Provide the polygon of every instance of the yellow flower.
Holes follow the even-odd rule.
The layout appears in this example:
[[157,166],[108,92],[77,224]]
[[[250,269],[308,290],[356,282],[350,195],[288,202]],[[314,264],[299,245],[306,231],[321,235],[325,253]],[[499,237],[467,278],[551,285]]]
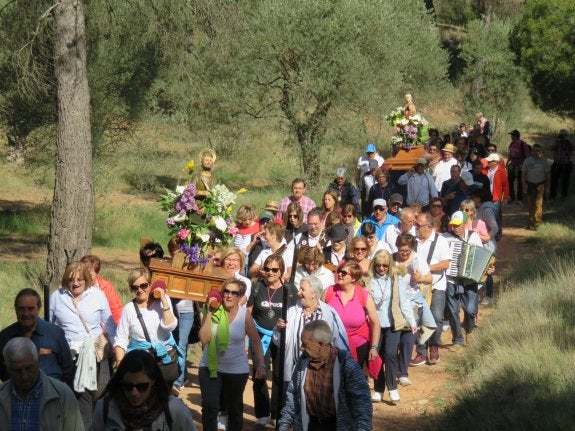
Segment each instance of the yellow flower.
[[186,164],[186,165],[184,169],[185,172],[186,170],[190,173],[192,173],[194,171],[195,167],[195,163],[193,159]]
[[241,188],[237,193],[238,194],[244,194],[249,190],[245,188]]

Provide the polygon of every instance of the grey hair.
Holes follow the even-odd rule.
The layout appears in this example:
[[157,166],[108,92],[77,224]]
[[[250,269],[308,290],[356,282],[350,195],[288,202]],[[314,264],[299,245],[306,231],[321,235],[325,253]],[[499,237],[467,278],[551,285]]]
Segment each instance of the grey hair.
[[329,325],[326,321],[322,320],[315,320],[305,325],[302,332],[310,332],[311,338],[317,342],[329,345],[332,340],[332,333],[331,329]]
[[16,362],[28,357],[28,356],[32,356],[36,362],[38,359],[38,350],[36,346],[29,338],[23,337],[16,337],[7,342],[2,352],[5,363],[7,364]]
[[336,169],[336,177],[340,177],[344,178],[347,176],[347,172],[346,168],[342,167]]
[[313,276],[308,276],[301,279],[300,284],[304,282],[307,282],[312,290],[315,294],[318,300],[322,297],[323,293],[323,285],[321,281],[317,277]]

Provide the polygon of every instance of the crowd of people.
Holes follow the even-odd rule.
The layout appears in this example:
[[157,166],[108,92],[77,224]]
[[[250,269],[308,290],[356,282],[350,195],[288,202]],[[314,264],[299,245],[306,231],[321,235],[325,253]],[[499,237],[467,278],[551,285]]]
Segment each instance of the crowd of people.
[[[340,166],[318,205],[306,195],[306,182],[299,178],[293,180],[291,194],[279,200],[269,200],[261,210],[245,204],[236,211],[238,232],[231,246],[213,252],[212,265],[221,267],[227,277],[219,290],[210,292],[202,311],[193,301],[170,299],[165,282],[151,280],[150,259],[164,254],[161,244],[149,243],[140,250],[141,266],[129,272],[126,282],[134,298],[124,305],[112,283],[100,277],[101,261],[91,254],[66,266],[60,287],[50,295],[49,322],[40,318],[41,298],[33,288],[22,289],[15,298],[16,322],[0,331],[0,379],[0,418],[13,429],[118,430],[161,429],[194,430],[191,412],[178,397],[187,380],[185,362],[194,319],[200,317],[198,337],[203,350],[198,365],[203,430],[241,430],[243,426],[243,397],[247,379],[252,376],[257,430],[275,423],[280,430],[372,429],[372,402],[400,403],[402,386],[414,384],[409,377],[409,367],[437,364],[440,359],[442,332],[451,330],[451,350],[467,344],[477,325],[478,306],[493,303],[494,253],[503,234],[502,206],[527,200],[530,229],[536,230],[542,220],[543,197],[567,196],[574,148],[563,129],[552,148],[554,163],[549,167],[540,144],[528,145],[517,130],[512,131],[507,161],[490,140],[490,124],[481,113],[472,129],[462,124],[456,132],[440,137],[438,130],[430,130],[430,139],[423,144],[426,151],[407,172],[395,173],[371,143],[358,161],[354,186],[346,169]],[[485,249],[489,258],[478,276],[460,270],[462,249]],[[179,239],[173,238],[167,246],[171,257],[179,252]],[[204,184],[217,181],[211,174]],[[372,390],[366,376],[374,378]]]

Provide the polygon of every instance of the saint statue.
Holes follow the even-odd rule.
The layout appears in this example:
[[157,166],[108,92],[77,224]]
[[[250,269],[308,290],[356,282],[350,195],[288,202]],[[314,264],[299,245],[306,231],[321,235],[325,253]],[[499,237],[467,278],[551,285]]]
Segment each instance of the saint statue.
[[403,114],[408,118],[416,114],[416,108],[414,103],[413,102],[412,95],[408,93],[408,94],[405,95],[405,103],[402,109]]
[[216,159],[216,154],[214,150],[210,149],[205,149],[200,154],[201,171],[197,174],[193,176],[192,180],[195,184],[197,190],[196,199],[202,199],[207,196],[208,196],[213,187],[217,184],[217,180],[212,172]]

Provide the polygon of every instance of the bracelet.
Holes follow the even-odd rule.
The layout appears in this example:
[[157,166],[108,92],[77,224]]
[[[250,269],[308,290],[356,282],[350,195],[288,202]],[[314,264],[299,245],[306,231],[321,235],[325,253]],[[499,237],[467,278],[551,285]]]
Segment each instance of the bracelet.
[[377,345],[373,345],[372,344],[371,349],[379,350],[379,346]]
[[168,308],[163,308],[163,311],[169,311],[170,310],[169,306]]

